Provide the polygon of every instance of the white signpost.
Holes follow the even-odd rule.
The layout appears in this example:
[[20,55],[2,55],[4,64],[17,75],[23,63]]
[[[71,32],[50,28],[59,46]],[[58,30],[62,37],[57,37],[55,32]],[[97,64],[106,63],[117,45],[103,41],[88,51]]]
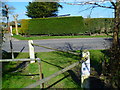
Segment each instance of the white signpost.
[[10,32],[11,36],[13,36],[12,31],[12,26],[10,26]]
[[[32,45],[33,43],[33,41],[31,40],[28,41],[29,49],[29,53],[30,59],[35,59],[34,46]],[[30,63],[34,63],[36,61],[30,61]]]
[[89,78],[90,74],[90,55],[89,51],[85,50],[82,52],[82,57],[86,58],[86,61],[82,63],[81,72],[81,87],[84,88],[89,88],[89,82],[88,80],[85,84],[84,81],[85,79]]

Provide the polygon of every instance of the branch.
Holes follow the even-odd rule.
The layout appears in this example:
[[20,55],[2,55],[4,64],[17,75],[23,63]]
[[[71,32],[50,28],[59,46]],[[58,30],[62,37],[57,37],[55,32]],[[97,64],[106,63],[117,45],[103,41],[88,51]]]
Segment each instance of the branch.
[[92,6],[90,7],[89,7],[83,10],[79,11],[80,12],[81,12],[91,9],[95,8],[97,6]]
[[[93,5],[99,7],[106,8],[115,9],[115,7],[111,6],[107,6],[101,5],[95,2],[86,2],[74,3],[69,3],[65,2],[66,4],[71,5]],[[112,2],[113,4],[111,5],[114,5],[114,2]]]
[[92,13],[92,11],[95,7],[94,5],[91,9],[89,17]]
[[114,7],[110,6],[104,6],[97,3],[92,4],[95,5],[96,5],[96,6],[105,8],[116,9]]
[[113,6],[115,10],[116,7],[116,4],[112,1],[114,0],[110,0],[110,2]]

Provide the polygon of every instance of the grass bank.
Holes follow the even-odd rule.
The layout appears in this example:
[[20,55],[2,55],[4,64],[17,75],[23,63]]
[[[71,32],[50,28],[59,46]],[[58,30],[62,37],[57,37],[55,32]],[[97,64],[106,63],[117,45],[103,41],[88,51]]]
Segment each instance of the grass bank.
[[102,35],[90,36],[86,35],[76,36],[34,36],[28,37],[24,37],[20,35],[15,35],[12,37],[20,40],[35,40],[48,39],[58,39],[71,38],[95,38],[106,37],[110,37],[112,36]]
[[[3,63],[3,79],[2,87],[5,88],[22,88],[27,86],[39,80],[39,69],[37,61],[36,63],[28,64],[26,68],[22,68],[18,67],[23,62],[10,62],[8,63]],[[81,59],[79,56],[74,55],[66,53],[54,51],[52,52],[42,52],[36,53],[36,57],[41,58],[42,62],[42,68],[44,76],[44,78],[47,77],[56,72],[67,66],[68,66],[73,63],[76,62]],[[67,72],[56,77],[52,79],[45,83],[45,87],[57,88],[80,88],[80,69],[81,65],[80,65],[76,67],[72,71],[72,75],[71,74]],[[93,66],[100,71],[100,61],[104,59],[104,55],[103,51],[106,51],[104,50],[90,50],[91,60],[91,66]],[[29,58],[29,54],[27,53],[18,53],[17,55],[16,53],[16,58]],[[78,82],[75,80],[76,78],[78,81]],[[81,53],[79,50],[78,53]],[[73,74],[74,76],[74,79],[73,76],[72,77]],[[39,87],[38,85],[37,89]]]

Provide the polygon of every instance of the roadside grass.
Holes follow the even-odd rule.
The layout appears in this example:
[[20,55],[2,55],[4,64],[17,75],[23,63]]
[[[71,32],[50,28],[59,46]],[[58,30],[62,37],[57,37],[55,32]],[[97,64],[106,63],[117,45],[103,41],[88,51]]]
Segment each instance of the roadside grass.
[[90,58],[91,62],[90,60],[91,66],[92,67],[93,67],[98,74],[99,76],[102,72],[102,62],[107,58],[105,57],[109,58],[105,55],[107,54],[103,52],[106,52],[106,50],[89,50],[90,52]]
[[[20,64],[22,62],[10,62],[8,63],[3,63],[3,69],[2,88],[23,88],[39,80],[39,70],[38,63],[32,63],[28,64],[26,68],[22,69],[22,71],[11,73],[14,71],[15,71],[16,66]],[[40,52],[36,53],[36,57],[41,59],[42,69],[44,76],[44,78],[49,76],[54,73],[68,66],[73,63],[78,61],[79,59],[80,61],[80,57],[75,55],[70,54],[56,51],[52,51],[54,52]],[[75,81],[74,80],[68,72],[65,72],[65,73],[58,76],[52,79],[45,83],[45,87],[60,88],[80,88],[80,83],[78,83]],[[104,59],[104,54],[101,52],[105,50],[89,50],[91,55],[91,65],[94,66],[96,67],[94,68],[99,68],[100,61]],[[27,53],[19,53],[17,57],[15,58],[29,58],[29,54]],[[75,73],[76,68],[78,68],[79,71],[81,66],[80,64],[79,66],[72,69],[74,74],[77,76],[77,77],[80,82],[80,76]],[[76,51],[79,52],[80,54],[80,51]],[[20,67],[19,70],[21,70]],[[39,87],[40,86],[36,87],[39,88]]]
[[26,37],[19,35],[15,35],[12,37],[20,40],[35,40],[48,39],[58,39],[71,38],[94,38],[107,37],[111,37],[113,36],[107,35],[100,35],[90,36],[86,35],[74,36],[36,36]]

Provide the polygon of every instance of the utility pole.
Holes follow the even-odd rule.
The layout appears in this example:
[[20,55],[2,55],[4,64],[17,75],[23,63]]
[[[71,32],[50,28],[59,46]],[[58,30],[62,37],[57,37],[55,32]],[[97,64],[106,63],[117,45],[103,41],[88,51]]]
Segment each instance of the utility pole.
[[13,16],[13,17],[15,21],[16,33],[16,35],[19,35],[18,31],[18,27],[17,20],[18,14],[14,15]]

